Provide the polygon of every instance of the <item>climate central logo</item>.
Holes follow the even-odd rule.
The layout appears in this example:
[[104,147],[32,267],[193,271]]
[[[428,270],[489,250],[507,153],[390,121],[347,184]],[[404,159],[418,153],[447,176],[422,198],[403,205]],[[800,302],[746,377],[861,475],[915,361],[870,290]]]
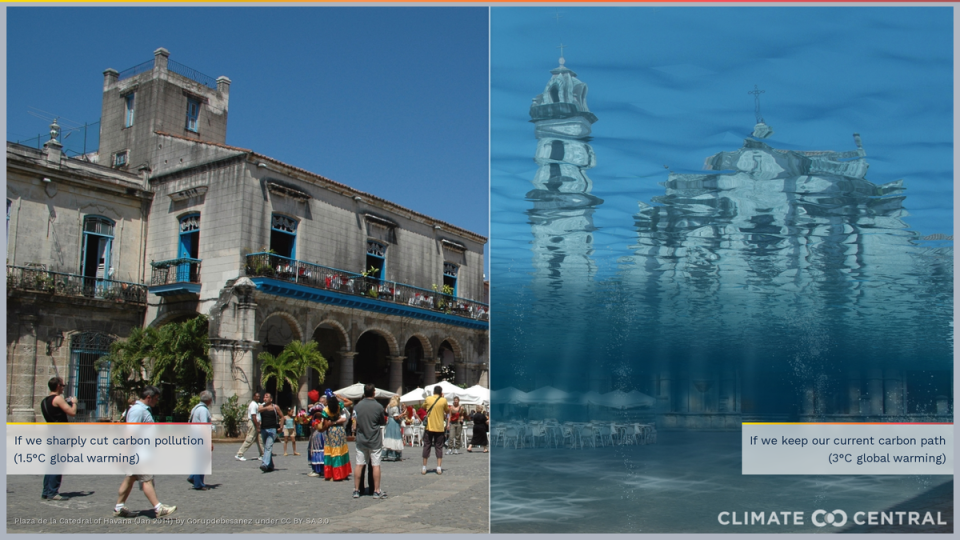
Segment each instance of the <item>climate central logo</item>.
[[818,510],[813,513],[811,517],[811,522],[817,527],[823,527],[830,523],[835,527],[841,527],[847,523],[847,514],[842,510],[837,509],[832,512],[828,512],[824,510]]

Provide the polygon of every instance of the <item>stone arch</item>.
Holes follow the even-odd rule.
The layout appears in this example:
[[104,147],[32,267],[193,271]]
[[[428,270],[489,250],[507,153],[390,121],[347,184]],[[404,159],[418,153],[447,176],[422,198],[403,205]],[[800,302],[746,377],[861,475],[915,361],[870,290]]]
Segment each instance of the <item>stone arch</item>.
[[332,330],[337,334],[341,348],[348,352],[353,350],[353,344],[349,338],[349,334],[341,323],[332,319],[324,319],[314,327],[313,331],[310,335],[312,336],[316,334],[317,330],[324,328]]
[[403,340],[404,345],[411,339],[416,338],[420,343],[426,358],[430,358],[434,357],[435,349],[427,336],[422,333],[417,332],[411,335]]
[[[464,362],[464,359],[462,347],[457,340],[457,339],[451,336],[449,336],[440,340],[441,346],[443,342],[447,342],[452,350],[454,354],[454,362],[457,363]],[[438,345],[438,350],[440,348]]]
[[193,318],[202,314],[192,310],[176,310],[160,314],[152,321],[146,327],[159,328],[169,323]]
[[366,333],[373,332],[384,338],[388,344],[391,356],[398,356],[401,354],[397,339],[388,331],[379,327],[370,327],[360,332],[355,343]]
[[[304,342],[303,328],[296,319],[290,313],[283,311],[275,311],[263,318],[256,335],[259,342],[258,350],[278,356],[287,344],[294,341]],[[283,410],[297,402],[300,384],[291,386],[284,382],[271,379],[262,390],[271,393],[275,401]],[[260,384],[261,368],[261,363],[258,359],[259,353],[254,355],[254,379]],[[289,330],[289,334],[284,333]]]
[[398,356],[400,349],[396,339],[390,332],[378,327],[372,327],[362,331],[355,341],[355,350],[357,354],[353,358],[353,375],[356,382],[373,384],[381,388],[388,388],[392,391],[396,391],[393,387],[394,364],[392,358]]
[[[267,329],[267,322],[274,317],[278,317],[284,320],[290,327],[295,337],[290,337],[304,342],[304,333],[302,327],[296,319],[290,314],[284,311],[274,311],[264,317],[257,331],[257,338],[259,339]],[[260,340],[262,344],[264,340]]]

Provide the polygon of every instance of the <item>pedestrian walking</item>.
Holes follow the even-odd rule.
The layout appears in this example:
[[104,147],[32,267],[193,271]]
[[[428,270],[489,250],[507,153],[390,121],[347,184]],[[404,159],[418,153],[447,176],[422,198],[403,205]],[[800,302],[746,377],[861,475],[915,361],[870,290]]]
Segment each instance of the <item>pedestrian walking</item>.
[[275,466],[272,451],[276,438],[282,415],[280,408],[272,402],[272,395],[266,392],[263,397],[264,403],[258,409],[260,416],[260,431],[264,446],[263,451],[262,464],[260,468],[264,473],[274,472]]
[[449,407],[443,395],[442,386],[434,386],[434,395],[426,398],[424,405],[426,409],[426,425],[424,435],[423,463],[421,474],[427,474],[427,465],[431,447],[435,448],[437,463],[436,474],[442,475],[442,463],[445,427],[445,422],[449,412]]
[[382,461],[401,461],[402,457],[403,444],[403,440],[401,427],[402,419],[401,405],[399,401],[399,396],[394,396],[390,401],[387,408],[387,423],[384,435],[383,446],[385,450],[385,455]]
[[247,417],[248,423],[247,437],[234,458],[240,461],[246,461],[244,454],[252,445],[255,442],[258,448],[260,457],[257,459],[262,461],[263,449],[260,438],[260,416],[258,412],[260,405],[260,394],[255,392],[252,400],[248,406]]
[[[212,416],[209,410],[209,407],[213,401],[213,397],[211,392],[204,390],[200,395],[200,402],[191,411],[189,421],[191,423],[197,423],[208,424],[212,423]],[[204,474],[194,474],[187,477],[187,481],[193,484],[193,489],[201,491],[206,491],[209,489],[204,482]],[[211,453],[214,448],[211,438]]]
[[296,450],[296,436],[295,417],[294,408],[289,408],[287,413],[283,418],[284,451],[284,456],[288,456],[287,450],[288,442],[292,442],[294,456],[298,456],[300,455]]
[[449,425],[450,440],[448,442],[448,446],[447,455],[454,454],[459,454],[459,449],[463,443],[463,418],[464,412],[460,402],[459,397],[454,397],[453,404],[450,408],[448,425]]
[[[66,398],[62,396],[64,389],[64,381],[56,375],[48,381],[49,395],[41,401],[41,411],[45,421],[49,423],[68,423],[68,417],[75,417],[77,410],[77,401],[75,397]],[[62,475],[45,475],[43,480],[42,499],[61,501],[66,499],[59,494],[59,490],[62,480]]]
[[310,417],[311,434],[308,445],[308,460],[312,469],[308,476],[313,477],[324,477],[324,457],[325,435],[326,429],[322,427],[323,421],[322,413],[326,405],[326,396],[321,396],[317,390],[311,390],[308,394],[311,404],[308,410]]
[[325,393],[327,400],[327,405],[322,412],[323,426],[326,431],[324,453],[324,476],[325,480],[341,481],[347,479],[352,472],[346,435],[344,426],[347,422],[347,417],[344,407],[352,405],[352,401],[327,389]]
[[[114,512],[114,517],[135,517],[138,513],[130,511],[125,507],[125,503],[135,483],[139,481],[141,489],[154,508],[155,517],[159,518],[173,513],[177,507],[164,505],[158,500],[155,489],[153,475],[130,475],[125,477],[119,489],[117,502]],[[127,412],[127,423],[154,423],[154,418],[150,410],[151,407],[156,407],[160,399],[160,390],[153,386],[146,386],[140,393],[141,399],[135,402],[133,406]]]
[[374,499],[386,498],[386,494],[381,491],[381,462],[383,446],[383,438],[381,428],[384,424],[384,408],[374,398],[376,390],[374,384],[365,384],[364,389],[364,398],[354,406],[357,427],[356,436],[357,470],[355,476],[355,489],[352,496],[357,499],[360,495],[360,485],[365,466],[369,464],[372,470],[373,476]]
[[473,435],[471,441],[467,448],[467,452],[472,452],[473,446],[480,446],[484,447],[484,453],[487,453],[489,448],[487,437],[488,429],[488,418],[481,404],[471,418],[474,422]]

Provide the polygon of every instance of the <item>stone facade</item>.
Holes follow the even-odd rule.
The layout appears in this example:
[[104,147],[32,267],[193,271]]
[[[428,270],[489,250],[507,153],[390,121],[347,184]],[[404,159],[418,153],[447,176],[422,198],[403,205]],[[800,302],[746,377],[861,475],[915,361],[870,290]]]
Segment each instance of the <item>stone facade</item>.
[[[456,371],[456,382],[471,385],[487,380],[487,290],[483,277],[483,248],[487,238],[255,152],[225,145],[229,78],[210,79],[188,70],[175,71],[167,50],[157,49],[154,62],[123,72],[105,71],[99,161],[110,168],[83,164],[123,179],[126,203],[100,206],[114,208],[115,243],[124,256],[114,251],[112,277],[148,285],[149,294],[132,320],[130,310],[117,311],[113,337],[123,338],[134,325],[157,326],[202,314],[209,317],[213,375],[206,386],[215,392],[214,414],[223,400],[235,394],[245,401],[261,386],[257,356],[264,351],[276,354],[291,340],[317,341],[330,366],[322,383],[318,373],[308,373],[296,388],[277,396],[281,405],[305,405],[308,389],[370,382],[397,392],[436,381],[435,370],[444,365]],[[17,322],[12,301],[8,349],[19,347],[7,375],[22,379],[33,373],[31,340],[43,338],[44,330],[29,318]],[[47,227],[45,212],[29,212],[30,228],[10,250],[11,262],[44,262],[52,241],[37,233]],[[101,192],[78,184],[68,215],[81,216]],[[43,186],[34,177],[7,190],[31,188],[42,205]],[[78,216],[69,235],[75,241],[82,221]],[[78,258],[78,246],[71,245],[69,257]]]
[[[110,399],[97,389],[99,371],[93,364],[95,359],[78,351],[90,344],[104,345],[128,335],[131,329],[142,325],[145,308],[143,241],[152,194],[141,189],[138,176],[63,156],[55,142],[42,151],[12,144],[7,146],[7,291],[7,420],[31,422],[40,417],[39,401],[48,394],[47,381],[56,374],[67,382],[67,392],[79,398],[79,416],[91,419],[110,414]],[[101,255],[102,261],[90,259]]]

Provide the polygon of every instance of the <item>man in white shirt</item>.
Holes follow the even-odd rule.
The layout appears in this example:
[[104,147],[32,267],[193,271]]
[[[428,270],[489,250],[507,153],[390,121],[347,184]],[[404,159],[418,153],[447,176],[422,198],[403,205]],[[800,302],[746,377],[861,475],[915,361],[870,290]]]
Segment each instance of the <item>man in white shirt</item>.
[[247,414],[249,422],[246,438],[235,457],[236,460],[242,461],[246,461],[244,454],[255,441],[257,445],[260,455],[258,460],[262,460],[263,454],[263,447],[260,438],[260,416],[258,411],[260,406],[260,393],[255,393],[251,402],[248,406]]

